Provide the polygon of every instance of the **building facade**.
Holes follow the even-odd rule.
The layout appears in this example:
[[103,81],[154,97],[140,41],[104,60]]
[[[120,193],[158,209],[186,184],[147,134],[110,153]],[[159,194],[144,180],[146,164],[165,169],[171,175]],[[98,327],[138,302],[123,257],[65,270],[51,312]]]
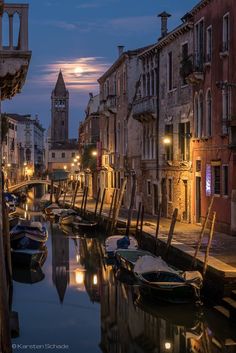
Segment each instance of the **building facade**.
[[234,62],[236,51],[236,45],[232,35],[235,31],[236,15],[235,0],[209,0],[200,2],[188,15],[186,19],[194,24],[194,48],[193,69],[189,79],[193,86],[194,117],[193,150],[193,198],[194,221],[200,223],[205,217],[211,199],[214,195],[213,209],[217,214],[217,226],[219,230],[236,234],[236,132],[235,118],[236,114],[236,104],[234,98],[236,87],[236,75],[234,67]]
[[119,56],[115,63],[104,74],[98,81],[100,86],[100,150],[97,152],[101,155],[100,178],[101,191],[107,187],[107,201],[109,201],[114,189],[120,188],[125,178],[127,177],[127,191],[124,197],[123,204],[128,207],[130,199],[132,184],[131,174],[134,169],[139,170],[140,156],[140,152],[139,125],[137,121],[131,118],[131,114],[133,103],[137,94],[137,85],[140,79],[140,65],[138,56],[144,49],[123,52],[123,47],[119,47]]
[[78,157],[78,144],[77,140],[73,140],[63,144],[57,143],[59,144],[54,144],[50,149],[48,153],[48,160],[47,171],[50,173],[56,170],[64,170],[69,172],[73,175],[78,173],[80,168],[79,167],[78,162],[79,164]]
[[20,175],[19,166],[19,157],[17,145],[17,124],[15,120],[5,115],[3,117],[4,121],[4,125],[6,126],[5,134],[4,138],[2,142],[2,151],[3,167],[5,178],[6,179],[8,179],[8,183],[10,182],[14,183],[15,182],[19,179]]

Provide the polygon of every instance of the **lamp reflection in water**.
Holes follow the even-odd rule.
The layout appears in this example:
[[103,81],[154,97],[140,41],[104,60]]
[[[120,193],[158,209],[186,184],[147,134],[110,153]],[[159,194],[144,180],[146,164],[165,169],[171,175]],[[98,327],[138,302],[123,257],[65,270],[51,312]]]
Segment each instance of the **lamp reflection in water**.
[[79,291],[85,291],[85,285],[84,287],[85,277],[85,273],[86,271],[82,268],[76,268],[75,271],[75,280],[76,286]]
[[95,285],[95,287],[98,283],[98,278],[96,274],[93,276],[93,285]]

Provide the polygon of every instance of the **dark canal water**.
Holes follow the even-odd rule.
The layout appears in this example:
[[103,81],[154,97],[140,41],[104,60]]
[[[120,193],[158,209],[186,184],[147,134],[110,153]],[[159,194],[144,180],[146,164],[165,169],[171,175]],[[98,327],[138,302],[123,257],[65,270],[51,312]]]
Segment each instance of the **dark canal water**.
[[[137,300],[135,287],[115,280],[112,268],[104,266],[101,257],[101,240],[82,237],[71,237],[56,224],[46,223],[49,233],[47,244],[48,253],[47,258],[41,270],[33,271],[14,269],[14,286],[13,309],[18,312],[20,324],[20,337],[13,340],[13,351],[36,352],[54,351],[61,352],[86,353],[163,353],[167,352],[176,353],[214,353],[223,352],[232,353],[236,352],[236,347],[233,343],[236,339],[236,330],[212,310],[204,309],[200,311],[188,306],[179,306],[153,305]],[[24,207],[25,216],[45,222],[40,213],[31,213],[32,209],[37,212],[38,204],[34,189],[29,195],[27,203]]]

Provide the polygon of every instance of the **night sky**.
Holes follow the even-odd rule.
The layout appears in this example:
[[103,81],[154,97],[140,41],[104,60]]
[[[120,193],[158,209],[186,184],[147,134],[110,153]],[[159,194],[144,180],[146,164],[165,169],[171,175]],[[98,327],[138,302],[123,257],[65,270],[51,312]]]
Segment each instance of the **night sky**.
[[[26,83],[21,94],[16,97],[11,101],[3,103],[3,112],[38,115],[44,127],[48,128],[50,124],[50,102],[51,92],[55,85],[59,69],[61,68],[70,94],[70,137],[77,137],[79,121],[83,120],[89,92],[98,93],[97,80],[118,56],[117,45],[124,45],[126,49],[133,49],[154,43],[160,35],[160,20],[155,16],[164,10],[172,14],[169,23],[169,30],[180,23],[180,18],[196,4],[197,0],[135,0],[19,0],[20,3],[29,3],[30,7],[29,18],[29,27],[30,49],[32,53],[32,58]],[[13,3],[18,1],[6,0],[7,3]]]

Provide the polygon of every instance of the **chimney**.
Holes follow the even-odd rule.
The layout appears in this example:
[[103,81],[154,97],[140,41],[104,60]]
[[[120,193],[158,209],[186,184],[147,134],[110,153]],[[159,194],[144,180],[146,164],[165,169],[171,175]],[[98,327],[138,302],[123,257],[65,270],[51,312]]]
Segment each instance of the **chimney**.
[[123,54],[124,50],[124,46],[120,45],[118,47],[118,53],[119,57]]
[[162,12],[157,16],[161,18],[161,38],[165,37],[167,35],[168,31],[168,18],[172,16],[166,12]]

